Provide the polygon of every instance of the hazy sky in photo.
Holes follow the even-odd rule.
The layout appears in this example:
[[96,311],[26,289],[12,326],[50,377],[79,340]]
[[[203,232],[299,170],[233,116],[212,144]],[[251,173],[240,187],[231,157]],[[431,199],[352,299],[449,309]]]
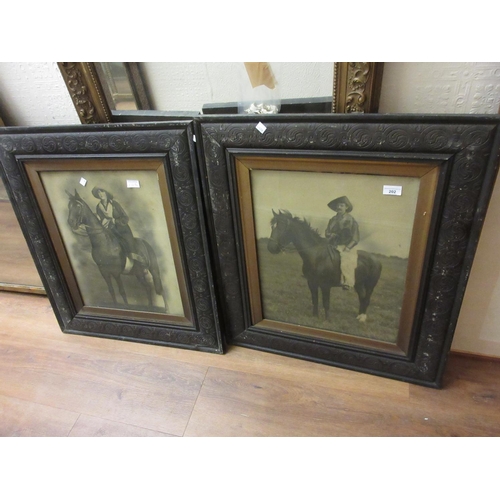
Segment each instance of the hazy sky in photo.
[[[288,210],[295,216],[307,219],[323,236],[329,220],[336,214],[327,206],[330,201],[341,196],[347,196],[355,209],[350,213],[357,220],[360,230],[360,242],[357,248],[386,255],[408,258],[420,180],[416,178],[358,174],[256,170],[252,170],[251,175],[252,191],[257,238],[270,237],[271,228],[272,210]],[[383,185],[394,185],[402,187],[402,196],[383,195]]]

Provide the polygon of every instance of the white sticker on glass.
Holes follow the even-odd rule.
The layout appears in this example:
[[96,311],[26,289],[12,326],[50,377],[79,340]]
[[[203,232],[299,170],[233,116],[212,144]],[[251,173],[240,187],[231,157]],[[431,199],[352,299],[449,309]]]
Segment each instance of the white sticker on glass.
[[139,180],[127,180],[127,188],[140,188],[140,184]]
[[383,194],[386,195],[401,196],[402,194],[402,186],[398,186],[384,185],[383,188]]

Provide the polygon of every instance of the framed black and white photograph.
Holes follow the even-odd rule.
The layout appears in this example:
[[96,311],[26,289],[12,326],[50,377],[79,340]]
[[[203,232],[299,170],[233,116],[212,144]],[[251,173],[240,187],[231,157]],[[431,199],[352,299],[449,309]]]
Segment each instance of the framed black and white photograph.
[[341,340],[393,352],[407,352],[410,336],[409,325],[414,314],[418,290],[412,276],[422,269],[439,172],[435,164],[410,164],[383,162],[357,162],[295,158],[290,159],[239,157],[235,163],[242,223],[253,323],[278,330],[289,329],[307,336]]
[[198,125],[199,149],[206,191],[228,343],[254,348],[437,387],[440,383],[477,241],[498,166],[498,119],[494,117],[464,117],[318,116],[249,118],[239,117],[201,118]]
[[2,160],[6,183],[22,227],[63,331],[92,334],[222,352],[205,230],[201,208],[201,194],[195,167],[190,123],[160,124],[133,127],[50,130],[25,130],[1,136]]

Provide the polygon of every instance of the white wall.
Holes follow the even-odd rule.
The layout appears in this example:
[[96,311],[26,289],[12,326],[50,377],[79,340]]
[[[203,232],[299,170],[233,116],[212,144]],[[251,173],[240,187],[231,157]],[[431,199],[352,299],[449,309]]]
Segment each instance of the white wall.
[[[497,113],[500,106],[500,63],[386,63],[381,98],[380,113]],[[455,334],[453,349],[500,357],[500,260],[497,256],[500,246],[500,233],[496,226],[500,216],[500,180],[496,185],[481,237]],[[6,123],[12,125],[58,125],[79,123],[77,115],[55,63],[0,63],[0,109]],[[239,94],[234,83],[237,73],[236,63],[177,63],[167,66],[156,63],[147,63],[147,75],[154,93],[164,93],[164,97],[154,95],[154,100],[161,108],[175,110],[198,110],[205,102],[238,101]],[[284,64],[277,75],[282,87],[282,98],[330,95],[333,78],[332,63],[311,63],[301,66]],[[162,92],[168,83],[169,93]]]
[[477,353],[491,356],[500,357],[500,260],[498,256],[500,248],[500,232],[497,227],[500,219],[500,179],[498,179],[495,186],[476,254],[456,329],[452,349],[468,352]]
[[498,113],[500,105],[500,63],[385,63],[379,113],[461,113],[465,114],[474,113]]
[[[385,63],[379,113],[498,113],[500,106],[500,63]],[[478,247],[455,333],[452,349],[492,356],[500,357],[500,260],[497,256],[500,248],[500,232],[497,227],[500,216],[500,178],[495,186]]]
[[0,113],[6,125],[14,126],[34,126],[57,125],[80,124],[79,119],[56,62],[0,62]]

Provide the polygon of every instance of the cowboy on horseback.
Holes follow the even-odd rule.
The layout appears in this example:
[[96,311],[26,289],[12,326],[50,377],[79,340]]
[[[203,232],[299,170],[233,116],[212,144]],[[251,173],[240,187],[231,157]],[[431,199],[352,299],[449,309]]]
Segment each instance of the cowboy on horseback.
[[124,210],[118,202],[114,198],[112,194],[106,190],[99,187],[93,187],[92,192],[93,196],[100,200],[96,207],[96,215],[101,222],[102,226],[110,230],[115,235],[131,261],[138,261],[144,264],[144,260],[137,252],[135,241],[132,231],[128,223],[129,218]]
[[333,249],[339,250],[341,270],[343,278],[343,289],[348,290],[354,286],[355,278],[355,271],[357,264],[357,251],[351,251],[359,242],[360,238],[358,224],[350,213],[354,209],[346,195],[335,199],[328,203],[328,207],[337,213],[331,218],[325,232],[325,236],[327,240],[329,252],[333,259]]

